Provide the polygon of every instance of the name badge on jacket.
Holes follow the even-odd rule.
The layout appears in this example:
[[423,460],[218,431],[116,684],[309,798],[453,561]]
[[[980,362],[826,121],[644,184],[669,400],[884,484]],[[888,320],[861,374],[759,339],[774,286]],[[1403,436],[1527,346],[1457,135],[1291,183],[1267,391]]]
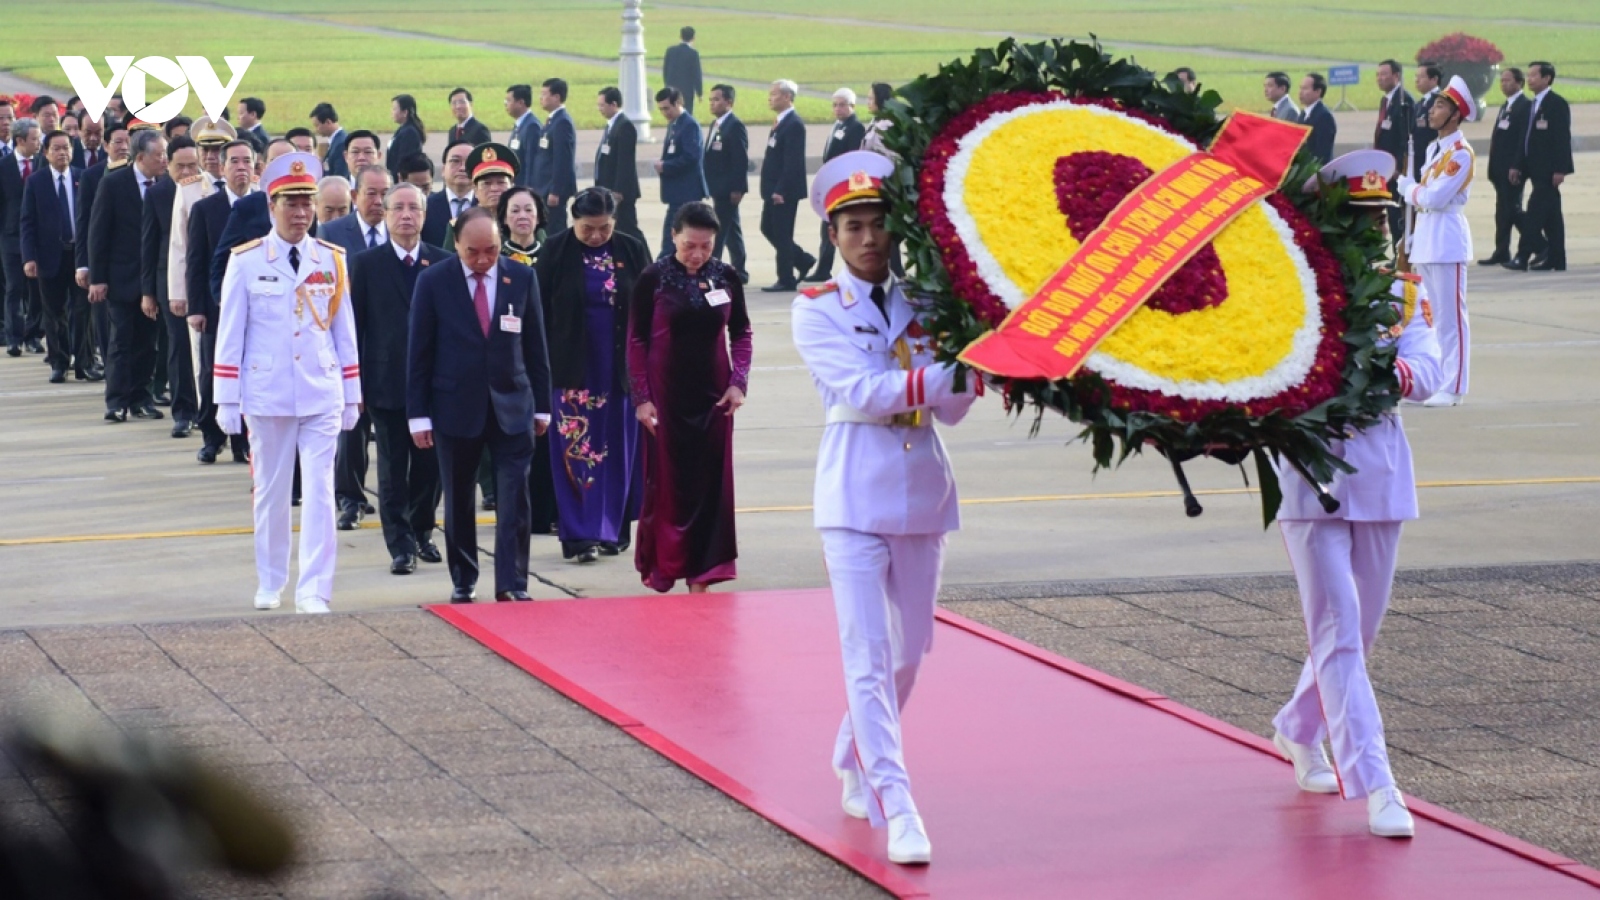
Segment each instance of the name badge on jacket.
[[769,138],[769,140],[767,143],[768,148],[775,148],[777,144],[777,140],[775,136]]
[[500,317],[500,330],[506,333],[519,334],[522,330],[522,323],[520,317],[510,314]]
[[1548,120],[1541,118],[1536,121],[1535,126],[1536,130],[1548,130]]
[[706,293],[706,299],[709,306],[715,307],[727,304],[731,301],[731,297],[725,289],[716,289]]
[[1392,130],[1393,121],[1390,118],[1385,118],[1380,125],[1381,130]]
[[508,145],[510,149],[515,150],[520,150],[520,138],[512,138]]
[[1509,130],[1511,123],[1510,118],[1503,118],[1498,122],[1496,127],[1500,130]]
[[606,143],[601,145],[600,152],[603,155],[609,155],[611,151],[610,143]]
[[840,127],[833,132],[834,139],[841,140],[845,138],[845,132],[844,128]]
[[539,141],[539,147],[542,149],[548,149],[549,145],[549,141],[547,137],[542,136]]

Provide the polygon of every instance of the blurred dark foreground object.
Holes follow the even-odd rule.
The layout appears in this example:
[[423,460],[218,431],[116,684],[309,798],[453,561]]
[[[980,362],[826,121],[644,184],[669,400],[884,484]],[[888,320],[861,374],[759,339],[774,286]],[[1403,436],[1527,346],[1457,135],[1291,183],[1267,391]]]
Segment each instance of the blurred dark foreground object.
[[192,754],[147,735],[135,736],[49,717],[23,720],[9,728],[0,748],[22,774],[59,779],[70,808],[62,814],[66,839],[0,820],[0,897],[9,900],[158,900],[178,897],[188,876],[212,868],[247,877],[265,877],[284,870],[292,860],[294,841],[289,825],[239,781],[207,765]]

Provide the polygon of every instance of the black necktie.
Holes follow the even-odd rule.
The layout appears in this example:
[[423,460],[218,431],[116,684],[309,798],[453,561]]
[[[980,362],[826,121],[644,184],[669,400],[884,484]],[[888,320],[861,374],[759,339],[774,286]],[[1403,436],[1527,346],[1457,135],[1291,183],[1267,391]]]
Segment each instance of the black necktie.
[[61,239],[63,243],[73,243],[72,218],[66,183],[66,174],[61,172],[58,176],[57,192],[59,205],[61,209]]
[[300,255],[297,247],[290,247],[288,257],[291,267],[297,273],[300,262]]
[[214,182],[214,189],[219,192],[224,189],[225,181],[222,179],[215,179]]
[[367,237],[367,247],[372,248],[376,246],[378,242],[377,232],[375,226],[369,226],[369,229]]
[[871,292],[870,296],[872,300],[878,308],[884,319],[887,323],[889,317],[886,308],[886,293],[882,285],[874,285]]

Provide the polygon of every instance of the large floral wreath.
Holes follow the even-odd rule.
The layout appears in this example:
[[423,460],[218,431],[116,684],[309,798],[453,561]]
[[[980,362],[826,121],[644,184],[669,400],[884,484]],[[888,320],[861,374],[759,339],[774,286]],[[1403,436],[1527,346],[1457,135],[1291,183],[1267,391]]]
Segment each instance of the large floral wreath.
[[[1082,424],[1098,468],[1117,464],[1149,445],[1175,461],[1206,453],[1234,463],[1254,454],[1267,522],[1275,515],[1280,497],[1268,454],[1282,455],[1319,484],[1348,467],[1331,453],[1328,443],[1374,422],[1400,398],[1391,349],[1378,343],[1378,334],[1399,320],[1386,298],[1392,279],[1374,270],[1387,245],[1368,217],[1343,208],[1344,188],[1307,194],[1298,187],[1317,173],[1316,160],[1302,151],[1283,180],[1284,187],[1236,217],[1096,348],[1073,377],[1056,381],[995,379],[1012,409],[1055,410]],[[901,161],[885,189],[891,205],[890,229],[904,241],[912,290],[927,299],[941,358],[954,359],[1021,304],[1070,257],[1121,200],[1157,171],[1207,147],[1222,127],[1217,93],[1186,94],[1180,84],[1079,42],[1022,45],[1011,40],[903,86],[884,113],[893,121],[884,143]]]

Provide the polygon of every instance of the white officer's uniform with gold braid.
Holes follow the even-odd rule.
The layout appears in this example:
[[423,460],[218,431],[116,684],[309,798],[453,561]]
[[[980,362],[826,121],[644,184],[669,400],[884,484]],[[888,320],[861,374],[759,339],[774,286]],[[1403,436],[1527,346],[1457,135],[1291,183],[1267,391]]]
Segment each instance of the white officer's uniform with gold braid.
[[[358,356],[343,250],[308,236],[292,246],[275,229],[267,237],[235,247],[224,282],[213,381],[219,424],[228,434],[240,433],[241,416],[248,421],[251,438],[259,608],[273,608],[287,582],[291,533],[291,489],[297,450],[301,466],[302,498],[297,610],[324,611],[331,598],[336,556],[333,466],[339,432],[354,427],[361,398]],[[309,180],[312,194],[321,169],[313,154],[291,153],[274,160],[261,180],[269,189],[297,163],[296,185]],[[291,249],[299,261],[298,270],[291,263]]]
[[[1436,325],[1447,381],[1431,405],[1453,405],[1463,399],[1469,387],[1470,333],[1466,306],[1467,266],[1472,257],[1472,242],[1465,210],[1475,169],[1475,154],[1460,129],[1435,141],[1429,146],[1420,182],[1401,174],[1396,185],[1400,196],[1417,211],[1408,256],[1423,281],[1436,314]],[[1463,122],[1476,120],[1477,106],[1463,80],[1456,75],[1434,102],[1450,102],[1465,110]]]
[[[848,787],[860,782],[859,804],[876,827],[890,823],[890,857],[895,858],[896,817],[916,816],[902,749],[900,714],[912,690],[923,655],[930,650],[945,534],[960,527],[956,485],[948,456],[933,424],[958,424],[974,401],[978,375],[968,372],[963,390],[956,389],[954,368],[935,361],[932,340],[919,325],[916,311],[892,276],[883,285],[884,311],[872,299],[874,287],[845,271],[835,282],[803,293],[793,304],[793,342],[814,378],[825,416],[815,482],[814,525],[819,529],[839,623],[848,706],[836,740],[832,762]],[[836,158],[816,176],[821,193],[866,169],[880,179],[893,164],[874,154],[857,152]],[[876,202],[876,185],[868,192],[856,192]]]

